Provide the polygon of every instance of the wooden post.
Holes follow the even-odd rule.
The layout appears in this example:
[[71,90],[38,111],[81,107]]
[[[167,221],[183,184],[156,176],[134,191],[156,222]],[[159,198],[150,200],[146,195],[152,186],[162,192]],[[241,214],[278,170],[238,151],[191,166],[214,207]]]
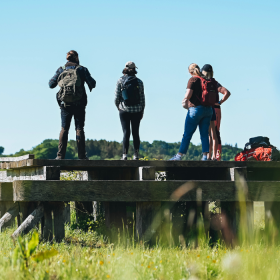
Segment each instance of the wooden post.
[[64,215],[65,223],[70,225],[71,223],[71,219],[70,214],[71,216],[70,209],[70,202],[64,202],[65,204]]
[[22,232],[24,232],[28,233],[41,219],[44,214],[44,209],[43,204],[40,204],[23,222],[12,235],[13,240],[14,239],[18,237]]
[[0,232],[2,228],[5,223],[7,224],[9,221],[14,220],[16,216],[17,216],[19,212],[19,208],[18,203],[14,203],[11,208],[9,208],[5,214],[4,214],[0,220]]
[[[156,235],[160,233],[161,215],[161,201],[148,202],[142,201],[144,202],[136,202],[136,233],[140,239],[144,239],[144,241],[151,241],[151,243],[155,243]],[[139,167],[139,180],[155,180],[155,167]]]
[[52,241],[53,237],[53,232],[52,213],[52,207],[51,203],[47,202],[45,202],[44,205],[44,216],[42,217],[41,224],[41,233],[44,240],[48,241]]
[[[61,208],[61,204],[65,205],[64,204],[63,202],[58,202],[58,208],[56,208],[54,204],[48,202],[44,202],[44,213],[41,222],[41,230],[42,236],[44,240],[51,241],[53,238],[53,227],[52,212],[55,207],[56,211],[56,214],[54,214],[54,220],[58,221],[58,219],[61,223],[61,225],[59,225],[55,224],[54,229],[55,232],[58,232],[58,239],[59,241],[62,234],[64,239],[63,231],[64,233],[64,228],[64,224],[66,220],[66,214],[64,208],[62,209],[64,218],[64,220],[62,223],[60,218],[61,214],[60,212]],[[44,168],[43,166],[44,174],[44,179],[47,180],[60,180],[60,167],[56,167],[56,166],[51,167],[45,166]]]
[[54,233],[56,242],[60,242],[64,239],[65,235],[65,230],[64,225],[65,221],[64,208],[65,210],[64,202],[57,202],[53,203],[54,224]]

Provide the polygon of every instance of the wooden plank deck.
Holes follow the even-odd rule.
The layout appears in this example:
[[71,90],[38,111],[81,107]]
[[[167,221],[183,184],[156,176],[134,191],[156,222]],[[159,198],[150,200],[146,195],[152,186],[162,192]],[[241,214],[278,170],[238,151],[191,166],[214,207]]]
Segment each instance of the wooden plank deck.
[[156,168],[156,170],[164,171],[165,169],[172,168],[185,168],[189,167],[214,168],[230,168],[237,167],[260,168],[280,168],[280,162],[266,162],[250,161],[246,162],[224,161],[165,161],[161,160],[145,161],[136,161],[130,160],[126,161],[118,160],[70,160],[66,159],[62,160],[36,159],[25,159],[17,161],[1,162],[0,165],[0,169],[14,169],[28,167],[51,166],[56,166],[61,168],[61,170],[86,170],[92,168],[104,168],[108,167],[113,168],[121,168],[125,167],[134,168],[145,166],[151,166]]
[[[13,182],[13,200],[16,201],[129,201],[133,202],[142,201],[197,201],[197,189],[201,188],[201,201],[238,201],[237,194],[236,182],[228,181],[156,181],[152,180],[142,181],[121,180],[117,181],[111,180],[84,181],[51,181],[19,180]],[[247,201],[280,201],[280,182],[253,181],[247,182],[248,192]]]

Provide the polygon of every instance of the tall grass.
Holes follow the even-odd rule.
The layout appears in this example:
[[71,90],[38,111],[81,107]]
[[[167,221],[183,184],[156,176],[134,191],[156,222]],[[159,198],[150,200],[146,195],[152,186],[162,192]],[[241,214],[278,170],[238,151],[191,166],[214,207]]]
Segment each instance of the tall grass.
[[[280,249],[277,242],[277,231],[271,218],[268,229],[264,230],[263,204],[257,203],[255,209],[255,228],[251,228],[249,213],[245,202],[246,194],[246,185],[243,180],[239,180],[239,205],[240,215],[238,231],[238,240],[234,243],[227,245],[221,240],[213,244],[204,226],[202,212],[198,217],[197,222],[196,241],[192,242],[183,235],[179,236],[179,245],[174,241],[178,236],[173,236],[173,226],[170,213],[167,209],[163,215],[165,220],[162,230],[162,234],[152,246],[149,242],[142,242],[134,230],[134,219],[131,228],[124,225],[122,229],[112,228],[111,236],[101,231],[96,231],[94,227],[86,232],[74,227],[66,226],[66,236],[64,242],[60,243],[40,242],[36,253],[54,248],[60,253],[50,259],[37,263],[31,260],[27,269],[23,269],[13,261],[13,252],[17,245],[10,237],[14,229],[7,229],[0,234],[0,279],[162,279],[186,280],[209,279],[228,279],[232,280],[239,279],[267,279],[276,280],[280,279]],[[29,233],[26,238],[30,238],[32,233]],[[73,212],[72,217],[73,223],[75,219]]]

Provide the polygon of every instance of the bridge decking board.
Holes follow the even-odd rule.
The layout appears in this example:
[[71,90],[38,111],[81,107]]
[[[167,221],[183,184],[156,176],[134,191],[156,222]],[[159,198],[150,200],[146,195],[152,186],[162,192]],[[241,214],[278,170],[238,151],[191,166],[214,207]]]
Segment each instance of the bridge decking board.
[[[202,201],[238,201],[237,194],[237,190],[235,182],[229,181],[154,181],[121,181],[106,180],[90,181],[49,181],[19,180],[13,182],[13,200],[16,201],[135,201],[197,201],[197,193],[196,191],[199,187],[202,191]],[[253,181],[247,182],[248,190],[248,197],[244,200],[253,201],[280,201],[280,182]]]

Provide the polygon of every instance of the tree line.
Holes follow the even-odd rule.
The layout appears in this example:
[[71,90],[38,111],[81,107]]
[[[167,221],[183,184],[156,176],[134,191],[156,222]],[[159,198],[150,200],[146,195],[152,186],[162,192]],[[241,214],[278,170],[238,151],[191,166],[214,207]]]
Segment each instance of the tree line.
[[[86,139],[86,149],[89,159],[94,160],[115,160],[120,159],[122,152],[122,144],[116,141],[94,140]],[[151,159],[166,160],[168,159],[178,152],[180,146],[180,142],[170,143],[163,141],[156,140],[151,143],[144,141],[141,142],[139,154],[140,158]],[[54,159],[56,156],[58,144],[58,140],[46,139],[40,144],[27,151],[22,149],[14,154],[8,155],[2,155],[5,148],[0,146],[0,156],[21,156],[27,154],[34,154],[36,159]],[[222,156],[223,160],[234,160],[235,155],[243,150],[237,147],[237,144],[233,146],[229,144],[222,145]],[[187,155],[182,158],[185,160],[201,160],[202,146],[190,143],[190,146]],[[78,159],[78,152],[75,140],[70,140],[67,147],[66,158],[69,159]],[[128,157],[132,157],[133,151],[133,143],[131,140]]]

